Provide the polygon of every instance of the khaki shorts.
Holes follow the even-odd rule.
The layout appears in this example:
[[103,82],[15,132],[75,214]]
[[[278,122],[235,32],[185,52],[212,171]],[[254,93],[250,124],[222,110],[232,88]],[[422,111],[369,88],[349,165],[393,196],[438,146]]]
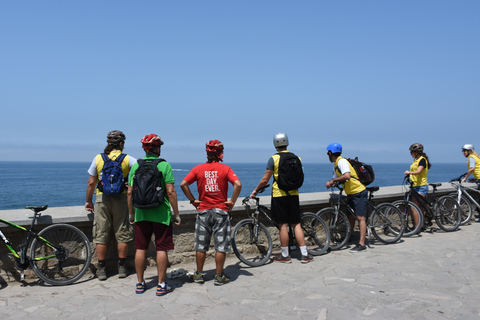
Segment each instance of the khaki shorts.
[[129,222],[128,206],[126,193],[116,196],[105,196],[101,194],[96,196],[93,227],[93,242],[96,244],[107,244],[109,239],[111,230],[113,230],[117,243],[125,243],[133,240],[133,229]]

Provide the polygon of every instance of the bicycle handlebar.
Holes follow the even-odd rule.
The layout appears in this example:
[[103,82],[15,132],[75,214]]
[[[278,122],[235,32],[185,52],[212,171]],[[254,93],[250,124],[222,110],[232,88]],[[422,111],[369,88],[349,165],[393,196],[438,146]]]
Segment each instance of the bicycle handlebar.
[[465,175],[468,173],[465,173],[461,175],[457,178],[450,180],[450,182],[461,182],[462,178],[466,176]]
[[[263,193],[267,187],[268,188],[271,185],[269,184],[266,185],[256,192],[255,195],[260,194],[258,193]],[[244,205],[249,202],[250,198],[251,200],[250,196],[245,197],[242,201],[243,206]],[[254,198],[257,199],[259,198]]]

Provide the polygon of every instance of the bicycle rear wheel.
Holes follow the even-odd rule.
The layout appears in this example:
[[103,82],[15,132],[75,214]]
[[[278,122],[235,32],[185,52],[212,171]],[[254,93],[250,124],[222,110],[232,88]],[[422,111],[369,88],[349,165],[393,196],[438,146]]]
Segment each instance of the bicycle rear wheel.
[[330,240],[330,233],[326,224],[323,220],[316,215],[312,213],[304,213],[301,217],[301,225],[304,235],[306,245],[308,253],[312,255],[320,255],[326,252],[329,246]]
[[256,225],[252,219],[245,219],[237,223],[232,232],[232,249],[239,260],[248,265],[254,267],[264,265],[270,258],[273,248],[272,239],[266,227],[260,222]]
[[341,211],[338,212],[338,215],[335,215],[335,212],[333,208],[324,208],[315,214],[325,221],[329,229],[330,235],[330,246],[331,250],[337,250],[345,246],[348,241],[350,237],[351,229],[349,221],[346,215]]
[[458,194],[450,194],[450,196],[451,196],[459,202],[462,216],[462,220],[460,224],[460,225],[464,225],[468,223],[471,218],[473,214],[472,205],[469,199],[463,195],[460,197],[460,201],[458,201]]
[[90,265],[91,259],[91,248],[89,240],[83,232],[74,226],[66,224],[55,224],[43,229],[33,241],[30,250],[30,255],[32,262],[32,267],[37,276],[44,281],[53,285],[68,285],[80,279],[86,272]]
[[387,244],[391,244],[397,242],[401,237],[404,231],[404,221],[402,212],[395,206],[391,204],[387,203],[379,204],[372,213],[370,218],[369,225],[375,238],[382,242]]
[[[424,222],[424,217],[422,213],[420,208],[413,202],[409,201],[405,208],[405,200],[399,200],[392,203],[392,205],[396,206],[403,213],[404,219],[404,230],[403,237],[409,237],[419,233]],[[416,225],[414,217],[418,217],[418,222]]]
[[458,203],[453,197],[447,196],[442,196],[435,204],[435,220],[438,226],[443,230],[447,232],[455,231],[460,225],[462,218],[460,207]]

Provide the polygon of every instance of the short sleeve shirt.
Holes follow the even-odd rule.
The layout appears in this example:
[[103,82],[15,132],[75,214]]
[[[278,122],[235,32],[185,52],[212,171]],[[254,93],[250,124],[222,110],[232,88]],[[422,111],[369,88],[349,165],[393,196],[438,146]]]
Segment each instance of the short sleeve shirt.
[[[150,209],[135,209],[135,222],[143,221],[147,221],[160,223],[170,225],[171,217],[171,210],[167,192],[165,192],[164,202],[158,207]],[[163,178],[162,186],[166,191],[166,184],[173,183],[175,182],[171,166],[167,161],[161,161],[157,166],[158,170],[162,172]],[[135,177],[135,173],[138,168],[139,164],[135,163],[132,168],[129,175],[128,185],[133,187],[133,182]],[[159,158],[151,155],[148,155],[143,158],[146,159],[157,159]]]
[[232,184],[239,179],[231,168],[227,165],[216,162],[211,162],[198,165],[191,170],[184,179],[189,185],[197,181],[197,188],[199,196],[200,204],[197,209],[200,211],[216,208],[226,211],[230,208],[225,203],[228,199],[228,183]]

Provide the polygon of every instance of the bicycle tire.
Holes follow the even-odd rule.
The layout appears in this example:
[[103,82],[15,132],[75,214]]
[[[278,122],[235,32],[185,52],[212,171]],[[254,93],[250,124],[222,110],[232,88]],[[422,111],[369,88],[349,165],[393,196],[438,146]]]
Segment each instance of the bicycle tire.
[[345,246],[350,238],[351,230],[351,226],[346,214],[339,210],[336,222],[335,217],[334,209],[329,207],[330,208],[325,208],[317,212],[316,215],[320,217],[327,225],[329,229],[330,237],[330,250],[337,250]]
[[451,232],[457,230],[460,225],[462,217],[460,207],[456,199],[450,196],[441,196],[435,204],[434,210],[435,214],[435,220],[438,226],[443,230],[447,232]]
[[392,244],[397,242],[402,237],[404,230],[404,218],[402,213],[399,208],[389,203],[383,203],[377,206],[376,206],[369,219],[369,226],[375,238],[380,241],[386,244]]
[[[81,278],[89,268],[92,256],[90,242],[84,233],[76,227],[68,224],[54,224],[43,229],[33,241],[30,250],[30,256],[33,270],[38,277],[47,283],[54,285],[67,285],[75,282]],[[55,247],[60,250],[58,251],[42,239],[46,240]],[[51,258],[44,258],[49,256],[54,256]]]
[[[403,237],[409,237],[415,235],[419,233],[424,223],[424,217],[420,208],[413,202],[409,201],[407,206],[407,210],[405,210],[405,200],[399,200],[392,203],[395,206],[400,209],[404,216],[404,223],[405,221],[404,228]],[[414,217],[416,213],[419,217],[419,223],[415,226]]]
[[272,240],[267,228],[260,222],[258,222],[258,229],[255,225],[253,219],[244,219],[237,223],[232,232],[232,249],[239,260],[249,266],[255,267],[263,265],[269,261],[273,248]]
[[327,225],[324,220],[323,220],[314,213],[303,213],[301,216],[301,225],[304,235],[306,245],[308,253],[314,256],[321,255],[327,251],[330,243],[330,233]]
[[[462,220],[460,224],[460,225],[464,225],[468,223],[471,218],[473,214],[472,205],[470,201],[466,196],[462,195],[459,202],[462,216]],[[458,201],[458,194],[450,194],[450,196],[451,196]]]

